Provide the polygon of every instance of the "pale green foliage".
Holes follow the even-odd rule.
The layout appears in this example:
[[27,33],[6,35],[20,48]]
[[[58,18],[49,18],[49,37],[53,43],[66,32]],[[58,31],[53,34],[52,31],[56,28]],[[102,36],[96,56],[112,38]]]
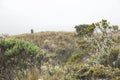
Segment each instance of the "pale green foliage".
[[[97,31],[94,35],[90,36],[84,36],[86,37],[86,41],[91,44],[91,47],[94,47],[94,54],[91,54],[91,58],[88,59],[89,63],[90,62],[90,60],[93,65],[96,64],[102,64],[106,66],[117,67],[119,66],[119,62],[115,62],[118,61],[120,61],[118,60],[120,59],[115,56],[119,56],[119,52],[118,51],[120,50],[116,51],[115,48],[116,42],[114,41],[112,35],[113,35],[113,31],[114,32],[117,30],[113,28],[116,26],[112,25],[109,25],[111,24],[106,21],[108,20],[102,20],[102,21],[95,23],[95,27],[97,28],[96,32],[98,29],[101,33],[98,34]],[[116,60],[113,59],[117,58],[116,59]]]
[[8,38],[9,39],[5,38],[7,39],[0,39],[0,76],[1,74],[3,78],[7,80],[9,78],[11,79],[16,75],[18,74],[16,73],[20,74],[16,71],[24,71],[22,70],[30,68],[34,66],[39,66],[41,65],[41,61],[43,58],[43,56],[42,56],[39,48],[33,44],[23,40]]

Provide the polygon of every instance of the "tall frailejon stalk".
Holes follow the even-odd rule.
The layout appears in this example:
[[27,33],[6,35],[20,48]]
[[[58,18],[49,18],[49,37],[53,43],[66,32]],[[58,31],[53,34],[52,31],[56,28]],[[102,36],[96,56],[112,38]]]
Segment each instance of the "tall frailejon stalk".
[[[95,56],[94,57],[93,62],[95,64],[100,64],[101,62],[101,56],[109,56],[111,52],[111,50],[115,48],[115,43],[112,36],[113,34],[114,33],[118,31],[118,27],[117,29],[118,26],[110,25],[111,24],[106,21],[108,20],[102,20],[102,21],[95,23],[95,27],[96,27],[94,31],[95,31],[94,34],[95,35],[90,36],[86,36],[87,40],[86,38],[86,41],[90,42],[92,47],[94,47],[95,53],[91,55]],[[109,66],[108,64],[107,66]]]
[[[118,26],[116,25],[110,25],[109,21],[108,23],[107,20],[102,20],[102,21],[95,23],[94,23],[87,25],[83,24],[85,25],[81,25],[74,27],[76,28],[76,32],[81,36],[85,38],[84,39],[89,45],[90,43],[91,51],[90,49],[89,54],[93,57],[91,58],[87,61],[91,61],[92,64],[100,64],[101,62],[101,55],[103,58],[103,56],[105,57],[110,55],[111,51],[111,50],[115,48],[115,42],[112,36],[112,35],[118,31]],[[90,60],[91,59],[93,60]]]

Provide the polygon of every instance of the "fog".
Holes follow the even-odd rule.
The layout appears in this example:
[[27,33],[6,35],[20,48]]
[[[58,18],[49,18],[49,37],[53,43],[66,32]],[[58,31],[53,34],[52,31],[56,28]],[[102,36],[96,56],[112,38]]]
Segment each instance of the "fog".
[[14,34],[29,33],[30,31],[30,29],[34,29],[35,32],[44,31],[74,31],[74,26],[77,25],[82,24],[86,24],[99,21],[102,19],[106,19],[112,24],[120,25],[120,1],[118,0],[0,0],[0,34],[8,34],[12,35]]

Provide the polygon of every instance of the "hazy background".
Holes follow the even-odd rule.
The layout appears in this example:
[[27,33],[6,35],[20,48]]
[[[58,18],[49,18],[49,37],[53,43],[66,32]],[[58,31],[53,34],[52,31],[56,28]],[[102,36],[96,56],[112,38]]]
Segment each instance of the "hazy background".
[[110,24],[115,24],[120,25],[120,0],[0,0],[0,34],[4,33],[11,34],[17,34],[26,33],[30,32],[30,29],[34,29],[35,32],[44,31],[74,31],[74,26],[78,24],[89,23],[99,21],[102,19],[106,19],[112,23]]

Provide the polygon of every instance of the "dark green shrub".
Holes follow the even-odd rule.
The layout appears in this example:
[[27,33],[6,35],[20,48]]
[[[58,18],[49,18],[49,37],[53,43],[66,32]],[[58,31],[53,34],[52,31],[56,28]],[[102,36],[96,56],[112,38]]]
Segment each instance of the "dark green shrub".
[[120,68],[120,57],[119,59],[120,54],[119,49],[113,48],[115,49],[110,50],[110,53],[108,54],[102,54],[100,57],[100,61],[99,59],[100,64],[104,65],[105,66],[110,66],[116,68]]
[[13,39],[9,38],[10,39],[0,39],[0,74],[4,76],[2,77],[5,77],[6,80],[8,80],[8,76],[11,80],[13,78],[16,73],[14,73],[18,70],[23,71],[21,70],[28,69],[34,66],[39,66],[40,68],[41,63],[42,58],[43,60],[43,56],[42,56],[39,48],[33,44],[30,43],[26,41],[17,39]]
[[90,24],[81,24],[83,25],[79,25],[75,26],[76,32],[81,36],[89,35],[90,37],[93,33],[95,28],[95,25],[93,24],[88,25]]

